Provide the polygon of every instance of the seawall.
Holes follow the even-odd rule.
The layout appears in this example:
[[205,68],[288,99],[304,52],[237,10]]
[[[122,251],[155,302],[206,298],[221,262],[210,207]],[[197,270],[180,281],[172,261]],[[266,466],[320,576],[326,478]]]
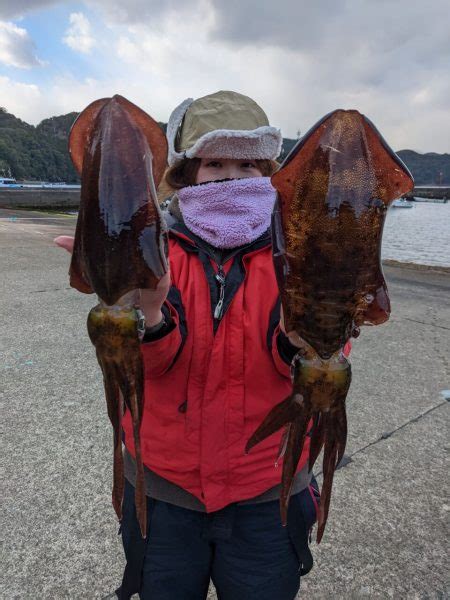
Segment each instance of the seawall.
[[445,200],[450,200],[450,187],[440,186],[416,186],[413,191],[405,196],[405,197],[413,199],[414,197]]
[[[78,209],[80,200],[80,189],[61,189],[35,188],[31,189],[21,188],[5,188],[0,190],[0,208],[12,208],[65,209]],[[445,200],[450,200],[450,187],[418,186],[407,197],[411,198],[418,197]],[[171,195],[169,191],[167,195]]]
[[4,189],[0,190],[0,208],[48,208],[52,209],[61,208],[68,208],[78,209],[80,200],[80,189],[56,189],[39,188],[35,189]]

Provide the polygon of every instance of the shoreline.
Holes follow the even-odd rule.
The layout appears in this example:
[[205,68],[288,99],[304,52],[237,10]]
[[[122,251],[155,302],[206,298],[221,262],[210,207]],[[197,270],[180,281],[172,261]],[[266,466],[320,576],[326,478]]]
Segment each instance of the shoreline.
[[443,273],[450,273],[450,266],[440,265],[429,265],[420,263],[408,262],[404,262],[392,259],[383,259],[381,265],[395,268],[399,268],[411,270],[422,271],[431,271]]

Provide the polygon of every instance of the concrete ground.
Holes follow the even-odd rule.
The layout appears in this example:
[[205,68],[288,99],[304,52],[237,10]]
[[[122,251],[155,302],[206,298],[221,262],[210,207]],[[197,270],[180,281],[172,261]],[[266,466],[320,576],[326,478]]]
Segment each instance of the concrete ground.
[[[117,524],[110,500],[112,473],[112,434],[107,416],[100,373],[85,327],[87,313],[96,301],[68,287],[68,254],[51,244],[55,235],[74,232],[75,217],[0,210],[1,326],[0,392],[2,401],[2,576],[0,599],[104,599],[119,583],[124,563]],[[353,347],[352,360],[354,379],[348,399],[349,434],[346,453],[352,460],[336,473],[333,499],[326,533],[320,546],[312,544],[316,568],[302,581],[300,597],[316,599],[348,599],[353,598],[448,599],[448,564],[446,560],[449,506],[448,471],[444,467],[449,437],[448,403],[442,391],[450,389],[450,274],[389,267],[385,268],[392,301],[392,317],[388,324],[375,328],[365,328]]]

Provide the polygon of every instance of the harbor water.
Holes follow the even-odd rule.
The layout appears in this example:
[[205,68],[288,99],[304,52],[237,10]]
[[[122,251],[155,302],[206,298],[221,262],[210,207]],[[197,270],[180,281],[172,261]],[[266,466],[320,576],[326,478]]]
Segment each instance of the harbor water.
[[450,267],[450,203],[415,202],[412,208],[390,208],[387,215],[383,236],[382,251],[382,258],[419,264]]

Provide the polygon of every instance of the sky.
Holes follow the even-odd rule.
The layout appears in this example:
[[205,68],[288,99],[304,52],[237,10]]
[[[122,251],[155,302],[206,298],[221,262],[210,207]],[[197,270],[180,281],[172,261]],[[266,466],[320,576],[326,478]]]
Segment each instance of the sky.
[[95,99],[120,93],[140,106],[158,120],[166,122],[172,110],[187,97],[197,98],[221,89],[234,90],[252,97],[264,108],[272,125],[280,127],[284,136],[294,138],[305,132],[322,116],[337,108],[355,108],[369,117],[395,150],[410,148],[419,152],[450,152],[450,13],[447,0],[412,1],[408,0],[139,0],[0,0],[0,105],[23,120],[35,124],[48,117],[81,110]]

